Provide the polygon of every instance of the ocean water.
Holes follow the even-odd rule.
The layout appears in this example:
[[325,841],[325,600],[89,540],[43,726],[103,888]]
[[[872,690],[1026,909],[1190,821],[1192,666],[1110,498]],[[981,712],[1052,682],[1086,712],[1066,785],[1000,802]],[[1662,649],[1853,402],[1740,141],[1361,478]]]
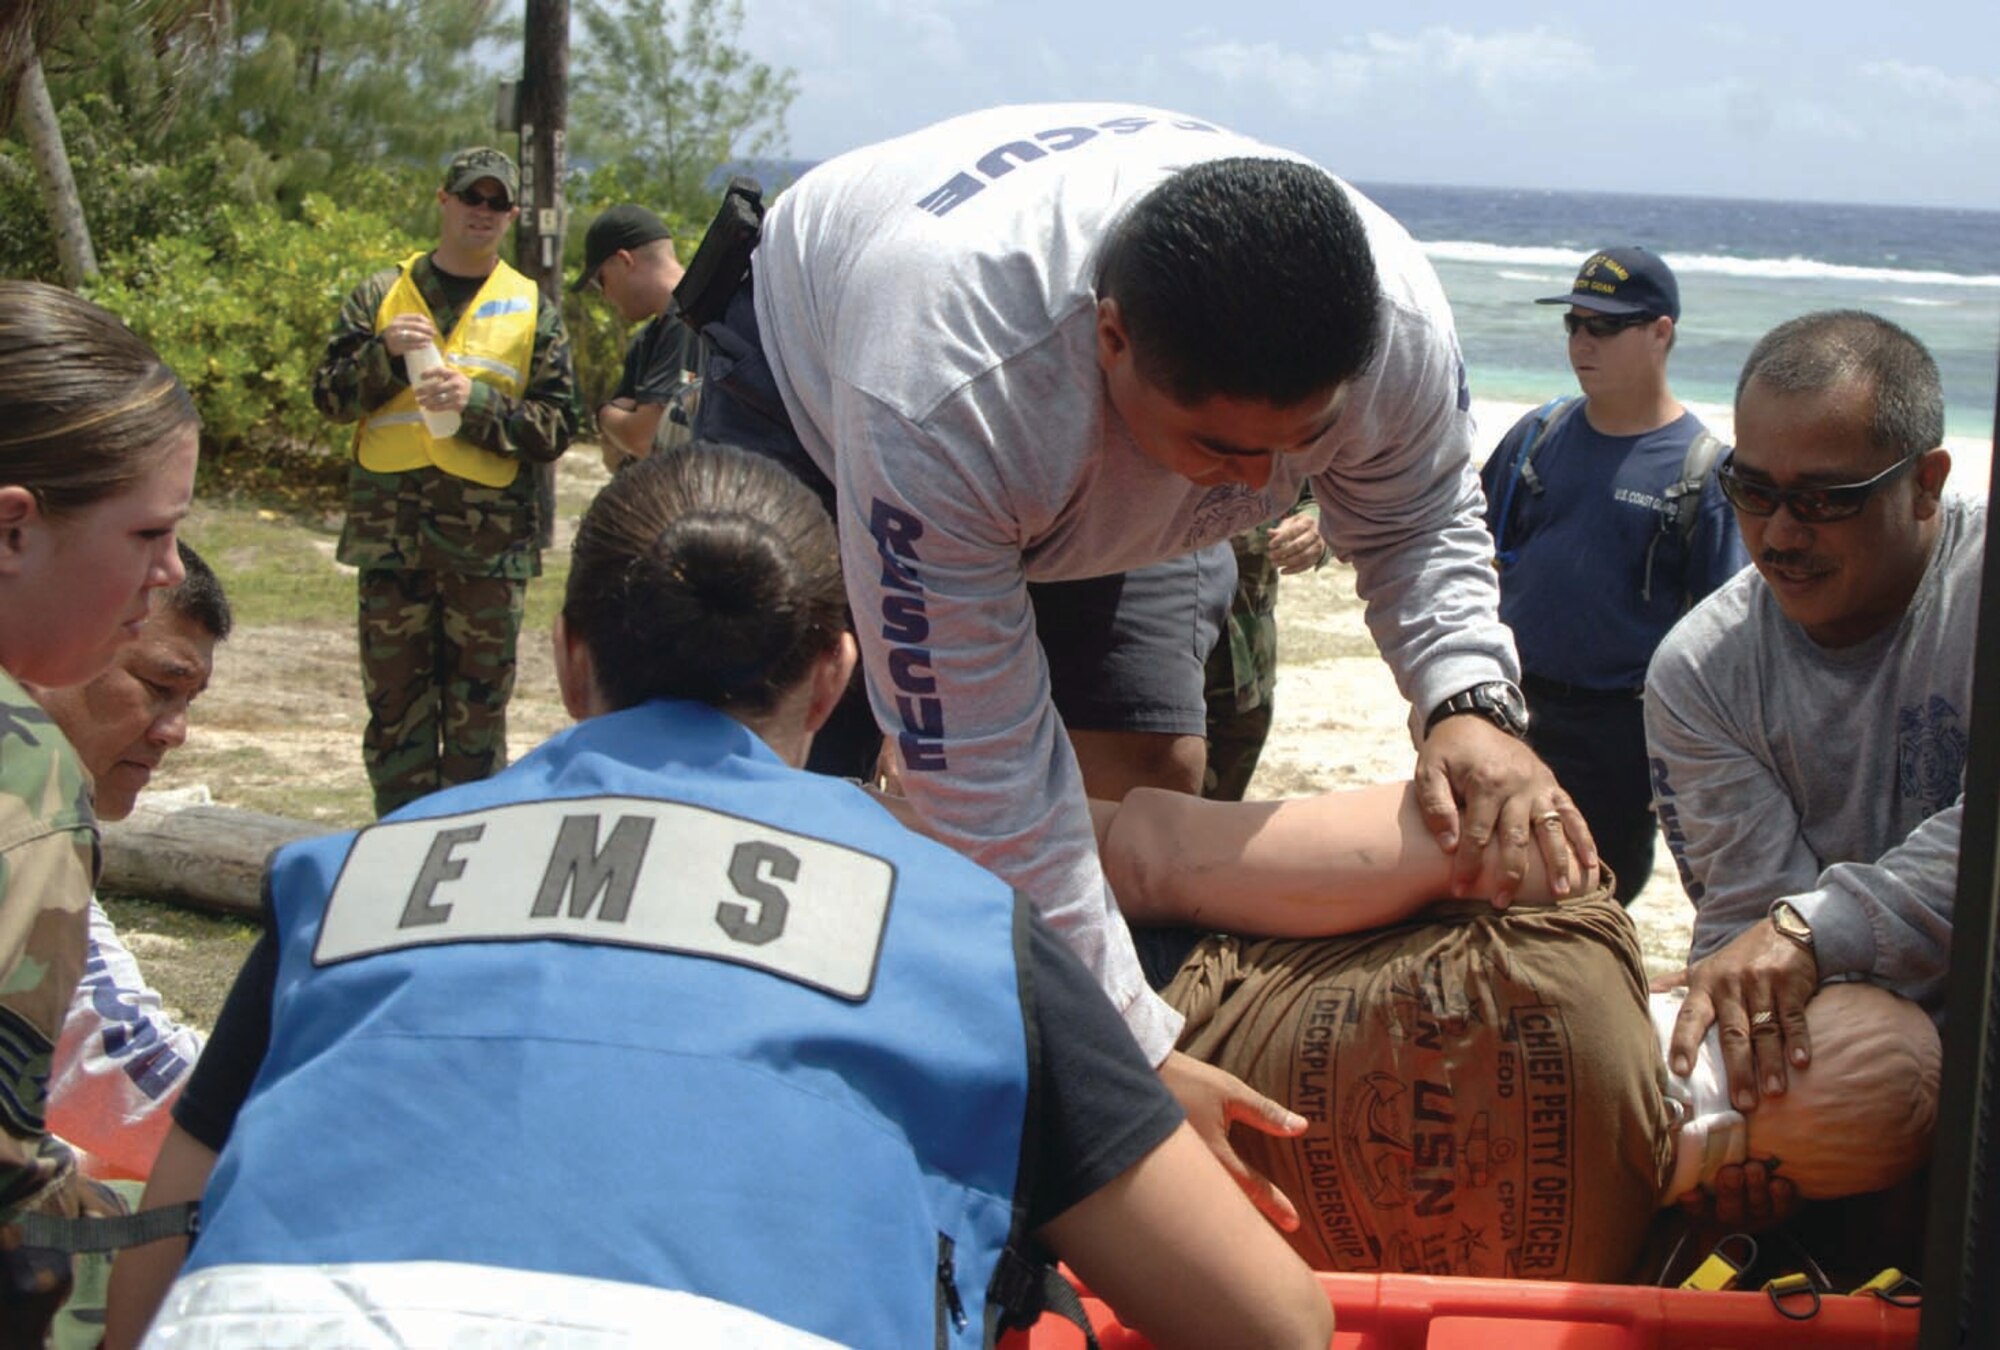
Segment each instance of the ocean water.
[[2000,351],[2000,212],[1565,192],[1358,184],[1421,240],[1452,302],[1475,399],[1534,404],[1557,393],[1575,393],[1557,306],[1534,306],[1534,298],[1566,292],[1581,261],[1595,248],[1616,243],[1641,243],[1661,254],[1677,274],[1684,309],[1669,372],[1675,391],[1685,402],[1729,405],[1741,364],[1758,337],[1785,319],[1820,308],[1853,307],[1875,312],[1915,333],[1939,364],[1947,398],[1947,435],[1985,441],[1992,435]]

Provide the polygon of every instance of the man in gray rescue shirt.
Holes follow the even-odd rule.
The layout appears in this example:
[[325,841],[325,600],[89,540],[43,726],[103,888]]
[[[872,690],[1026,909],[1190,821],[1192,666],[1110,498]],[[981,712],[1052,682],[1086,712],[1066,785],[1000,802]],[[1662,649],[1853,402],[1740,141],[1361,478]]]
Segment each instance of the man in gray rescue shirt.
[[1951,462],[1943,440],[1943,399],[1937,367],[1917,339],[1888,321],[1854,310],[1792,319],[1763,338],[1747,360],[1736,392],[1736,451],[1719,472],[1754,564],[1691,612],[1661,646],[1648,671],[1645,714],[1658,813],[1696,914],[1687,999],[1669,1053],[1679,1073],[1713,1022],[1718,1029],[1734,1102],[1743,1111],[1786,1086],[1786,1069],[1810,1062],[1803,1010],[1822,981],[1866,978],[1940,1015],[1958,857],[1985,516],[1984,504],[1943,490]]
[[[1330,548],[1355,563],[1371,629],[1411,703],[1421,743],[1416,772],[1435,829],[1470,882],[1490,842],[1515,885],[1533,846],[1562,874],[1575,853],[1596,861],[1582,817],[1523,742],[1514,643],[1497,618],[1497,589],[1470,450],[1469,394],[1446,300],[1421,248],[1381,209],[1311,163],[1191,118],[1142,107],[1084,104],[1000,108],[958,118],[818,165],[771,205],[753,260],[754,324],[742,294],[724,322],[707,326],[712,351],[698,432],[758,448],[746,417],[780,411],[803,469],[831,480],[850,596],[876,718],[897,748],[905,791],[933,833],[1007,878],[1049,918],[1098,977],[1137,1038],[1226,1160],[1222,1112],[1274,1122],[1283,1114],[1232,1082],[1191,1085],[1173,1045],[1181,1020],[1147,988],[1099,865],[1076,762],[1052,704],[1026,583],[1106,576],[1179,556],[1282,514],[1310,479]],[[781,409],[761,409],[744,376],[766,364]]]

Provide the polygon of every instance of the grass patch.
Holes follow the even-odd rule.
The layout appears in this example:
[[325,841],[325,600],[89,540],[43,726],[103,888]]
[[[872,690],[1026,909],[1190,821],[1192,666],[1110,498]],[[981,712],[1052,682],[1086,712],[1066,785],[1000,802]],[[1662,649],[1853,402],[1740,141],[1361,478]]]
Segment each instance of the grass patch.
[[102,904],[173,1016],[205,1030],[211,1029],[226,995],[260,931],[257,925],[236,918],[195,912],[171,904],[105,895]]
[[265,507],[225,502],[199,504],[183,527],[187,539],[222,577],[238,626],[250,627],[328,623],[352,627],[356,602],[354,572],[335,563],[332,555],[339,536],[339,520],[291,515]]
[[[341,509],[286,509],[243,493],[200,501],[182,528],[189,541],[222,577],[238,624],[245,626],[326,625],[352,629],[357,605],[355,571],[334,561],[343,520]],[[559,609],[569,570],[568,539],[604,480],[602,474],[566,471],[557,475],[557,547],[544,551],[544,573],[529,589],[525,632],[545,633]],[[574,454],[582,461],[595,456],[587,446]]]
[[280,753],[250,745],[202,751],[198,737],[171,762],[176,781],[207,784],[221,801],[232,806],[324,825],[329,829],[354,828],[373,822],[374,816],[372,791],[359,770],[359,741],[353,747],[354,771],[338,775],[317,776],[300,772],[298,765]]

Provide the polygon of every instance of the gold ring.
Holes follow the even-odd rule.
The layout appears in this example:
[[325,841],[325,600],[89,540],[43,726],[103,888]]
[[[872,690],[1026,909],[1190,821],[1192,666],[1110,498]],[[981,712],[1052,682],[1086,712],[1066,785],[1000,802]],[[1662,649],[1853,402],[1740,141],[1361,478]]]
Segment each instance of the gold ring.
[[1767,1009],[1754,1013],[1750,1019],[1750,1027],[1754,1030],[1774,1025],[1776,1019],[1776,1012]]
[[1554,830],[1559,830],[1563,828],[1562,816],[1559,812],[1551,810],[1536,817],[1537,821],[1547,828]]

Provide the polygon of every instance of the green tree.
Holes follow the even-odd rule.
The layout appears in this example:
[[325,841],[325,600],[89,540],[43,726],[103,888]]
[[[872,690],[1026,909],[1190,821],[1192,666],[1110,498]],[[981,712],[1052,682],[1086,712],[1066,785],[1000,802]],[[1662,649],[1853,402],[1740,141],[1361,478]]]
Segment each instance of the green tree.
[[[276,200],[294,210],[307,191],[327,190],[342,199],[378,165],[440,166],[451,147],[495,139],[491,116],[494,86],[514,32],[495,0],[234,0],[226,27],[209,43],[160,42],[131,24],[131,0],[84,0],[48,55],[49,79],[58,103],[94,93],[103,95],[141,156],[170,164],[206,151],[219,155],[218,194],[231,201]],[[199,5],[204,0],[143,0],[156,7]]]
[[584,0],[579,9],[585,37],[578,51],[573,137],[576,158],[596,165],[578,195],[586,200],[638,199],[665,215],[704,220],[716,201],[707,185],[716,168],[728,162],[784,152],[786,112],[797,93],[796,73],[756,61],[737,43],[744,18],[742,0],[627,0],[616,6],[604,0]]
[[[75,31],[89,7],[60,5],[43,0],[0,0],[0,128],[7,123],[6,111],[12,109],[33,162],[40,191],[40,205],[47,220],[64,282],[75,287],[98,272],[94,241],[83,206],[43,59],[66,33]],[[146,42],[158,56],[211,50],[227,22],[227,0],[141,0],[121,6],[120,20],[129,40]]]

